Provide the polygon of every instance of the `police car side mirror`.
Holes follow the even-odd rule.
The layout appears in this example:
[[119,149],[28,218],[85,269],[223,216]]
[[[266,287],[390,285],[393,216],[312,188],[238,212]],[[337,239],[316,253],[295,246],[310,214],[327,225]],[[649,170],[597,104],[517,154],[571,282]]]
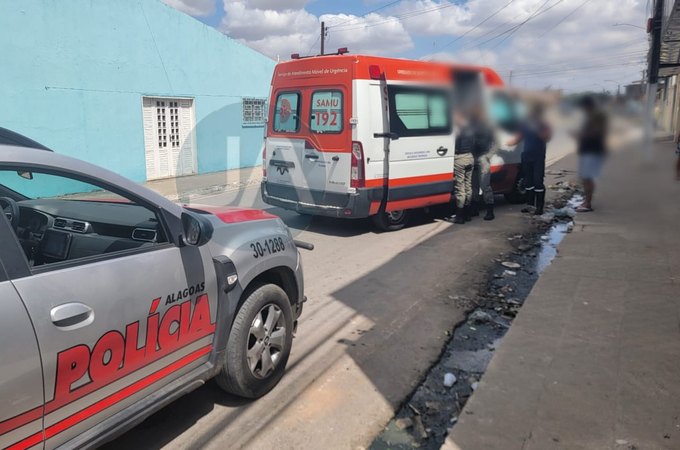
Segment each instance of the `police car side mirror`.
[[213,231],[213,227],[208,219],[198,214],[189,212],[184,212],[181,217],[183,229],[183,235],[182,240],[185,245],[196,246],[201,246],[207,243],[212,237]]

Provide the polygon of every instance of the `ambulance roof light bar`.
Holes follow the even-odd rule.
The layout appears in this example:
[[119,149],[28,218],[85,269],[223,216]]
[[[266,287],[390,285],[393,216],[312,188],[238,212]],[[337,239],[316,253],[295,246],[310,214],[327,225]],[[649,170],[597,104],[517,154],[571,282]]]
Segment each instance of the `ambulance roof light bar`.
[[309,58],[320,56],[324,56],[343,55],[349,53],[349,51],[347,47],[341,47],[343,48],[338,48],[337,53],[334,54],[328,53],[324,55],[316,55],[302,56],[298,53],[291,54],[290,59],[295,60]]

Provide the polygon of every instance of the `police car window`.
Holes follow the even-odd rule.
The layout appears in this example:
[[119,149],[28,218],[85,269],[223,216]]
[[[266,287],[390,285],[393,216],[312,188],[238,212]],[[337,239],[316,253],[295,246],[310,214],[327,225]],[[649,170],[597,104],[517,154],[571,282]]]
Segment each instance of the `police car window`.
[[326,90],[322,91],[315,91],[312,96],[311,101],[311,109],[310,128],[313,132],[320,133],[338,133],[342,131],[343,127],[343,97],[342,92],[334,90]]
[[390,124],[392,131],[403,137],[450,134],[451,130],[450,95],[444,90],[429,89],[403,86],[389,86],[390,106]]
[[279,93],[275,105],[273,130],[276,132],[287,133],[293,133],[298,131],[299,127],[299,117],[300,93],[290,92]]
[[0,192],[4,193],[0,201],[0,207],[8,219],[31,267],[40,267],[116,253],[148,248],[167,242],[166,234],[156,213],[148,208],[100,187],[64,176],[26,171],[0,170]]

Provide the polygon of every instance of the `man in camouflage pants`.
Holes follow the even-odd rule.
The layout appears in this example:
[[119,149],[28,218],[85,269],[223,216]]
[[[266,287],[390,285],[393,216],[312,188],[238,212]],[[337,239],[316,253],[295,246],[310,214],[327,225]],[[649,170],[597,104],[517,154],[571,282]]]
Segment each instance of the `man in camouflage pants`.
[[456,212],[454,220],[455,224],[462,224],[471,219],[472,185],[472,173],[474,165],[474,159],[472,153],[474,146],[474,130],[459,113],[454,117],[458,131],[455,144],[454,169],[454,180]]
[[486,122],[483,117],[481,111],[478,109],[474,112],[471,124],[474,130],[474,145],[472,153],[474,158],[474,169],[472,175],[472,189],[473,203],[471,209],[474,216],[479,215],[479,208],[483,202],[486,208],[486,214],[483,219],[489,221],[495,219],[494,210],[494,195],[491,186],[491,160],[495,146],[494,131]]

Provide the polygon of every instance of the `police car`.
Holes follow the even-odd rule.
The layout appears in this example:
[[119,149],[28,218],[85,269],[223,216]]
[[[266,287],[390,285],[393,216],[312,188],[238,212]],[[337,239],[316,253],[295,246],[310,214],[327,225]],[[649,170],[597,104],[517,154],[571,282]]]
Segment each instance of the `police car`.
[[22,136],[0,128],[0,253],[0,448],[94,447],[129,428],[156,410],[214,378],[225,391],[247,398],[258,398],[273,388],[283,376],[304,298],[301,258],[289,231],[280,219],[263,211],[222,207],[191,207],[178,205],[135,183],[102,168],[54,152]]

